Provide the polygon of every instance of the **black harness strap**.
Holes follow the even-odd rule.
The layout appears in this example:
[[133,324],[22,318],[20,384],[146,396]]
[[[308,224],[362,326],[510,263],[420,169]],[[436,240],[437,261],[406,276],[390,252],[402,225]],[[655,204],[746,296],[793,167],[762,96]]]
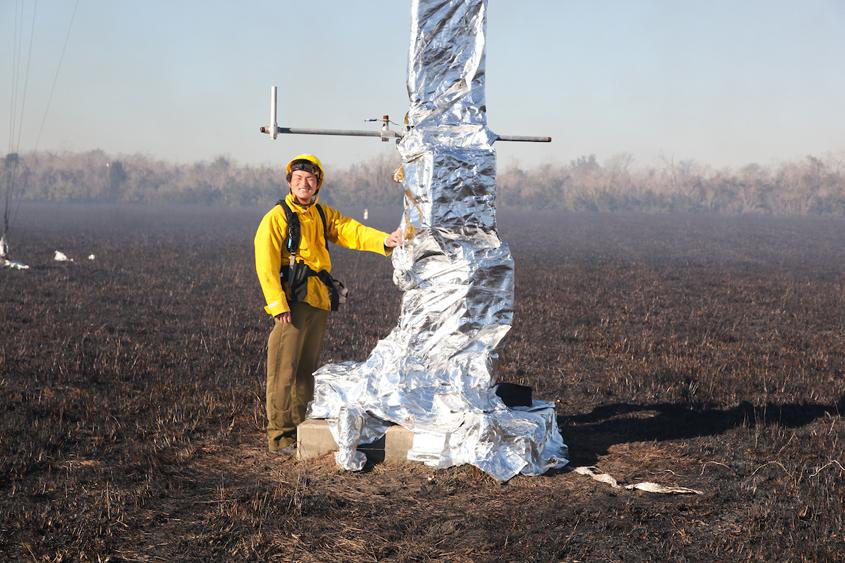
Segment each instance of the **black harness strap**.
[[[282,207],[288,224],[285,247],[290,254],[290,260],[288,265],[283,265],[280,273],[283,282],[287,282],[293,302],[303,301],[307,294],[307,279],[313,276],[317,277],[328,289],[331,302],[331,310],[336,311],[340,303],[346,302],[346,290],[342,283],[334,279],[327,270],[315,271],[303,262],[296,259],[301,240],[301,226],[298,215],[290,209],[286,202],[282,199],[276,203]],[[327,253],[330,257],[327,222],[325,212],[319,204],[315,204],[323,226],[324,243]]]
[[315,205],[322,222],[324,238],[324,241],[327,252],[330,257],[329,249],[329,245],[327,225],[327,221],[324,210],[320,204],[316,203]]
[[[276,203],[282,207],[285,214],[288,225],[287,248],[293,255],[298,249],[301,236],[301,229],[298,215],[291,210],[283,198]],[[315,205],[322,222],[324,241],[327,252],[330,254],[328,237],[327,220],[324,210],[320,204],[316,203]],[[295,228],[292,230],[292,225]]]

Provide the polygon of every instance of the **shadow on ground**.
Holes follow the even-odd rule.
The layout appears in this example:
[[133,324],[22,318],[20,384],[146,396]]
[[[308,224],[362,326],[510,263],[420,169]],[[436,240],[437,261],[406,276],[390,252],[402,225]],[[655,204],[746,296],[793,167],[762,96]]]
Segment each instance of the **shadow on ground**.
[[594,465],[600,456],[607,454],[611,446],[636,442],[656,442],[720,435],[734,428],[776,425],[787,428],[796,428],[804,426],[826,415],[836,416],[845,414],[845,394],[834,404],[784,404],[770,403],[756,407],[746,401],[733,408],[723,409],[697,409],[684,405],[665,403],[640,405],[625,403],[618,403],[596,407],[589,413],[570,416],[558,416],[558,422],[570,449],[573,465]]

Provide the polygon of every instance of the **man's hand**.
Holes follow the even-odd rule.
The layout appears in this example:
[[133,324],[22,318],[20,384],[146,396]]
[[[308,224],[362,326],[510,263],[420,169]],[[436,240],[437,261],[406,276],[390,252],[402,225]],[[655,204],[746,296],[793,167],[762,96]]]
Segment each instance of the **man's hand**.
[[394,248],[402,245],[403,241],[403,237],[401,228],[397,228],[396,230],[385,238],[384,243],[385,248]]
[[274,318],[276,323],[285,324],[290,324],[292,320],[291,312],[286,312],[275,316]]

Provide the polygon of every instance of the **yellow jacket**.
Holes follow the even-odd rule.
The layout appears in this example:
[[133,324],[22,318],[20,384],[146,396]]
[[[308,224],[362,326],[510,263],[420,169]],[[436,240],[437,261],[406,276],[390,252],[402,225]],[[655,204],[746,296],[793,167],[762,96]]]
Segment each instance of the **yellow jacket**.
[[[290,288],[283,288],[280,277],[281,267],[288,264],[290,254],[284,246],[287,239],[287,222],[284,210],[277,204],[264,216],[259,225],[254,240],[256,270],[266,302],[265,311],[273,316],[290,311],[287,293]],[[329,241],[351,249],[370,251],[389,256],[390,251],[384,247],[384,241],[388,234],[360,223],[343,215],[338,211],[326,205],[320,205],[324,210]],[[331,263],[329,253],[323,241],[323,224],[314,203],[306,208],[297,203],[290,192],[284,199],[292,211],[298,214],[301,227],[301,238],[297,260],[305,262],[314,271],[326,270],[331,272]],[[331,305],[328,289],[316,276],[307,278],[307,294],[304,301],[316,308],[330,311]]]

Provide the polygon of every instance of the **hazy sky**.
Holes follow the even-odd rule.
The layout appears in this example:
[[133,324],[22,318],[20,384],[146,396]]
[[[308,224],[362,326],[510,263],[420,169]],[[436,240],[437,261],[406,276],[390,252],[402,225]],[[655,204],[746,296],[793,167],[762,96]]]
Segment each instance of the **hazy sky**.
[[[659,163],[663,159],[692,159],[718,166],[791,160],[808,154],[845,153],[845,0],[575,1],[489,0],[487,55],[487,102],[489,127],[500,134],[553,136],[552,145],[497,143],[500,163],[565,161],[594,152],[600,159],[629,152],[639,164]],[[388,113],[398,121],[407,109],[405,82],[409,28],[408,0],[317,1],[80,0],[39,149],[78,150],[100,148],[112,153],[141,153],[182,162],[227,155],[242,163],[279,162],[298,152],[314,152],[331,165],[342,166],[395,148],[374,139],[283,136],[274,142],[257,130],[268,121],[270,85],[279,85],[280,125],[328,128],[366,128],[363,119]],[[76,0],[39,0],[37,6],[20,150],[33,149]],[[26,55],[35,0],[0,0],[0,141],[7,143],[11,111],[15,13],[23,9],[23,50]],[[23,98],[21,77],[17,107]]]

